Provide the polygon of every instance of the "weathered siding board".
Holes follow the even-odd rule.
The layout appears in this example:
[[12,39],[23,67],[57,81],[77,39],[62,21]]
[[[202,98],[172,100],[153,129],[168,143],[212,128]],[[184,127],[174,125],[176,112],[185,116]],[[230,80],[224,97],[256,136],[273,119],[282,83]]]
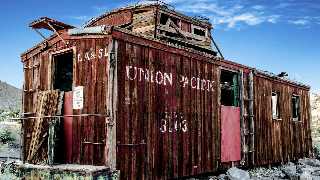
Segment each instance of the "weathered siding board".
[[[77,76],[74,79],[75,86],[84,86],[84,108],[81,110],[74,110],[74,114],[99,114],[103,116],[107,114],[106,108],[107,108],[106,100],[107,88],[107,82],[108,74],[106,73],[109,55],[107,54],[108,48],[109,38],[105,38],[101,39],[84,39],[76,41],[77,52],[81,57],[83,59],[77,62],[75,71]],[[106,131],[107,117],[87,116],[74,118],[74,129],[77,131],[74,135],[75,140],[73,156],[75,162],[82,164],[86,164],[103,165],[105,162],[105,155]],[[93,58],[90,60],[86,60],[86,56],[87,52]],[[95,53],[95,57],[93,57],[91,53]]]
[[221,151],[222,149],[221,158],[221,162],[231,162],[240,161],[241,159],[241,152],[240,143],[241,145],[240,127],[240,107],[221,106]]
[[[215,65],[198,60],[160,50],[122,41],[118,41],[119,45],[118,56],[118,90],[119,96],[117,132],[118,149],[117,156],[117,166],[120,171],[123,179],[134,179],[138,177],[142,179],[148,179],[152,178],[163,179],[186,176],[202,173],[216,171],[217,154],[220,147],[220,143],[213,143],[220,140],[216,136],[218,129],[219,120],[215,113],[218,107],[215,102],[217,102],[217,69]],[[201,87],[201,85],[205,80],[210,81],[210,85]]]
[[[73,117],[73,135],[72,163],[86,164],[101,165],[105,164],[105,141],[106,125],[107,118],[103,116],[108,114],[106,110],[107,79],[108,79],[107,68],[109,58],[108,49],[109,38],[103,38],[92,39],[88,39],[70,40],[68,46],[65,46],[62,41],[51,40],[55,44],[51,44],[51,48],[45,51],[35,54],[28,59],[24,60],[25,73],[24,94],[24,112],[36,112],[35,104],[37,95],[38,92],[52,89],[52,76],[53,62],[52,54],[59,51],[75,47],[74,56],[80,53],[82,60],[78,61],[78,57],[74,57],[73,71],[74,75],[73,82],[74,86],[84,86],[84,108],[81,110],[74,110],[74,115],[87,114],[98,114],[103,115],[100,117],[95,116]],[[26,119],[24,125],[25,130],[24,145],[24,152],[28,151],[30,137],[33,119]],[[86,52],[91,56],[91,51],[95,53],[95,57],[91,57],[90,60],[86,60]],[[35,114],[29,115],[34,116]]]
[[[303,89],[274,82],[266,78],[259,76],[255,76],[255,118],[256,133],[255,136],[255,153],[256,165],[262,165],[274,163],[286,162],[292,160],[296,160],[300,158],[307,157],[310,155],[311,147],[310,122],[309,101],[309,92]],[[300,95],[301,103],[301,122],[293,122],[291,115],[291,98],[292,94]],[[280,114],[281,121],[272,119],[271,96],[272,91],[279,92]]]

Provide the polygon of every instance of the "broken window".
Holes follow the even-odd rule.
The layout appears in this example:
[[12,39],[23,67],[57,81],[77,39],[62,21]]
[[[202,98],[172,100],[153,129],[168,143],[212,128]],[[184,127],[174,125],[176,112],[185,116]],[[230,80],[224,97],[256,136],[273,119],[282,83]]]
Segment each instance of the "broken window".
[[292,95],[291,101],[292,109],[292,117],[294,121],[300,121],[300,96],[296,95]]
[[238,77],[238,73],[224,70],[222,70],[221,73],[220,81],[221,93],[221,105],[228,106],[234,106],[238,107],[239,105],[239,92]]
[[179,27],[179,20],[177,18],[169,16],[169,15],[162,13],[160,16],[160,24],[164,25],[168,25],[167,24],[169,20],[178,27]]
[[279,100],[279,93],[277,92],[272,92],[272,115],[273,119],[280,119],[280,115]]
[[160,19],[160,24],[165,25],[166,25],[167,22],[169,18],[170,17],[166,14],[161,14]]
[[206,34],[205,30],[196,28],[194,28],[194,34],[201,36],[205,36]]
[[56,55],[53,56],[54,68],[54,74],[53,89],[58,89],[62,91],[72,91],[73,73],[73,52],[71,51],[69,51],[64,53]]

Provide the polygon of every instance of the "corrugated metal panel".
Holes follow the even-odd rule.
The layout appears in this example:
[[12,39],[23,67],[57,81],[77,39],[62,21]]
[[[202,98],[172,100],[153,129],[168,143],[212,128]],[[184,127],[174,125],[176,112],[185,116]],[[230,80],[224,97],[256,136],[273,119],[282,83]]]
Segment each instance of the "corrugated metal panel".
[[221,106],[221,162],[231,162],[240,161],[241,159],[241,148],[240,123],[240,108],[238,107],[226,106]]

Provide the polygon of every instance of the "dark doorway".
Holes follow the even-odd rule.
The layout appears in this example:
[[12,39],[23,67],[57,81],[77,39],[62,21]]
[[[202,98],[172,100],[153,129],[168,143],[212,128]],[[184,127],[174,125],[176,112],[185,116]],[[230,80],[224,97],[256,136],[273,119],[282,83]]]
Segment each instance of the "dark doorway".
[[[53,89],[57,89],[64,92],[64,103],[61,110],[61,115],[72,115],[72,96],[70,99],[70,94],[72,95],[73,73],[73,51],[68,51],[53,55]],[[55,129],[54,152],[53,163],[56,164],[64,164],[69,162],[67,158],[68,158],[68,152],[70,148],[65,144],[71,141],[65,137],[70,135],[70,131],[72,134],[72,126],[70,129],[70,117],[65,117],[60,119],[57,124],[56,122],[54,129]],[[68,100],[67,105],[65,104]],[[68,131],[64,130],[67,128]],[[68,107],[66,111],[66,106]],[[72,116],[71,119],[72,122]],[[71,114],[70,112],[71,109]]]
[[225,70],[221,70],[220,82],[221,92],[221,105],[228,106],[233,106],[238,107],[239,105],[239,88],[238,77],[238,73],[230,71]]
[[72,91],[73,73],[73,52],[71,51],[67,51],[67,52],[53,56],[54,68],[54,74],[53,89],[58,89],[62,91]]

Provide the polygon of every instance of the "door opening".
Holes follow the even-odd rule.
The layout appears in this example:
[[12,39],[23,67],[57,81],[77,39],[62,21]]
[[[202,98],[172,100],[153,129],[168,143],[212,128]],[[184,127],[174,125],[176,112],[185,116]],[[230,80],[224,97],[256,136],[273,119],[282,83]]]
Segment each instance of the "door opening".
[[67,52],[53,56],[54,68],[54,74],[53,79],[54,77],[53,85],[53,89],[58,89],[62,91],[72,91],[73,73],[73,52],[71,51],[67,51]]
[[[52,56],[53,61],[53,88],[64,92],[64,98],[61,111],[61,115],[73,115],[72,106],[72,95],[73,73],[73,50],[69,50],[62,53],[56,54]],[[55,136],[56,136],[54,148],[55,149],[53,163],[61,164],[70,163],[72,148],[72,117],[63,117],[55,126]]]
[[221,105],[226,106],[233,106],[238,107],[239,105],[239,88],[238,77],[238,73],[224,70],[221,70],[220,85],[221,91]]

